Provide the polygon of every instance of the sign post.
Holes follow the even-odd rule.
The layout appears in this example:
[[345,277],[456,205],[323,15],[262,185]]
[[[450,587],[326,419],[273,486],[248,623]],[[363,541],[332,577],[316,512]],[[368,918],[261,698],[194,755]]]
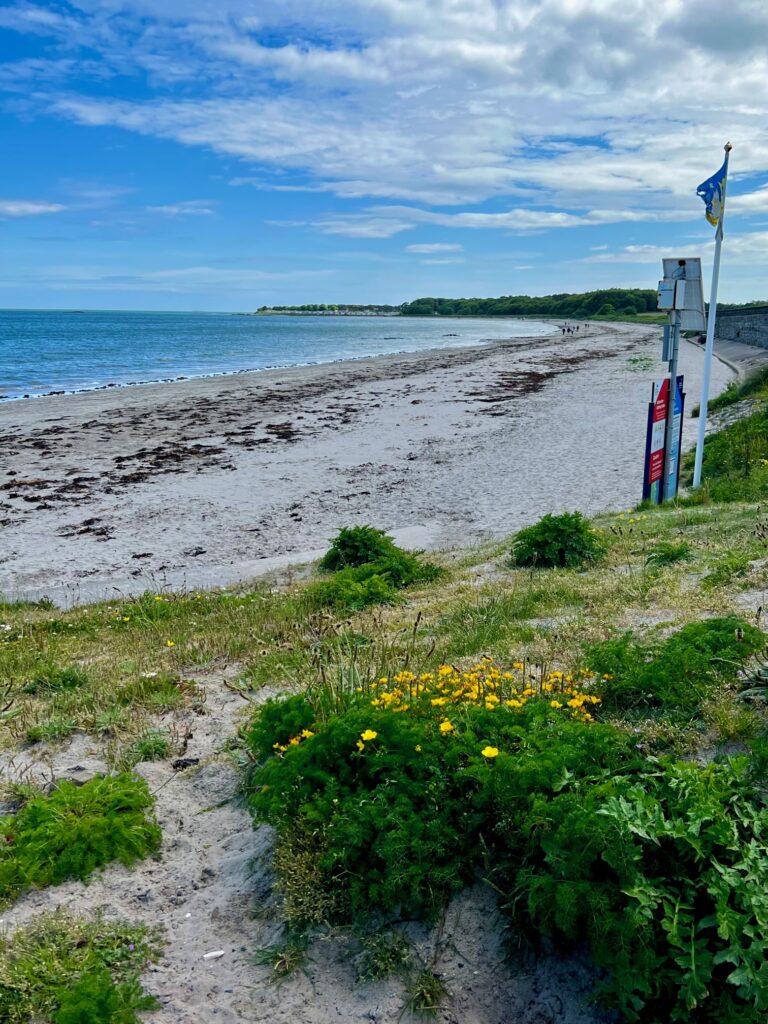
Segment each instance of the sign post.
[[657,501],[672,500],[677,496],[679,480],[684,401],[683,378],[677,374],[681,330],[686,329],[699,331],[706,327],[701,275],[701,262],[699,258],[663,259],[663,278],[658,285],[658,308],[669,313],[669,324],[665,327],[662,357],[668,364],[670,377],[666,380],[668,399],[665,411],[665,436],[663,446],[663,468]]

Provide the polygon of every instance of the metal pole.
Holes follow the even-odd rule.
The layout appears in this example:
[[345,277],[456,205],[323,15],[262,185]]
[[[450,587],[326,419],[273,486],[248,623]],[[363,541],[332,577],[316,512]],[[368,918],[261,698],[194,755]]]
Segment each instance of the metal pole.
[[677,373],[680,335],[680,313],[677,309],[670,312],[671,340],[671,357],[669,362],[670,380],[667,415],[664,468],[661,484],[662,501],[674,498],[676,494],[676,466],[673,473],[672,460],[672,451],[674,444],[674,423]]
[[725,206],[725,192],[727,188],[727,173],[731,143],[725,145],[726,178],[717,230],[708,316],[701,399],[700,404],[697,442],[694,471],[692,484],[693,488],[699,487],[701,482],[703,456],[708,408],[708,400],[716,320],[718,287]]

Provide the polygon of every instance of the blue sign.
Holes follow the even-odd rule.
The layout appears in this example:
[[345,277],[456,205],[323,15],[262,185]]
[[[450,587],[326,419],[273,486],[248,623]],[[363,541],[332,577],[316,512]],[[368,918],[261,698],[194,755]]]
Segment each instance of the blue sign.
[[684,381],[683,374],[676,377],[674,393],[674,401],[672,431],[669,454],[668,470],[665,482],[665,499],[670,500],[677,496],[679,481],[682,432],[685,395],[683,391]]

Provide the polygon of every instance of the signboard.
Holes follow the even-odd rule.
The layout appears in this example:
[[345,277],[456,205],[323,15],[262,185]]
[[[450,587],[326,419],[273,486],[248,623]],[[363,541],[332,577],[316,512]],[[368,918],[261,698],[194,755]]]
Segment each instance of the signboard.
[[674,401],[672,435],[670,448],[669,469],[665,485],[665,496],[668,501],[677,495],[680,470],[680,459],[685,395],[683,391],[684,381],[683,375],[677,375],[676,382]]
[[663,499],[662,480],[663,476],[667,418],[669,395],[669,378],[654,383],[652,390],[652,399],[649,405],[643,495],[643,500],[649,500],[655,504],[660,504]]
[[706,319],[702,285],[701,262],[699,258],[662,259],[664,279],[659,283],[658,296],[658,309],[663,310],[679,310],[679,325],[682,330],[706,331]]

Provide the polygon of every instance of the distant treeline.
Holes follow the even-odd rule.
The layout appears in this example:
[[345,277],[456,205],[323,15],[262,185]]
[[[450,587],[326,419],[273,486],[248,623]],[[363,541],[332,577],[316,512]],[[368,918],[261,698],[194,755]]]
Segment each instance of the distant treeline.
[[657,295],[654,289],[626,289],[612,288],[583,293],[561,293],[544,296],[503,296],[496,298],[469,298],[451,299],[426,297],[401,305],[400,312],[405,315],[486,316],[545,316],[551,318],[587,319],[599,315],[609,316],[614,314],[631,315],[657,311]]
[[443,298],[425,297],[398,305],[370,304],[308,304],[293,306],[261,306],[257,313],[277,313],[343,315],[356,314],[360,315],[455,316],[542,316],[554,318],[588,319],[593,316],[632,315],[656,311],[657,301],[656,291],[649,289],[625,289],[613,288],[584,293],[561,293],[545,296],[503,296],[496,298]]
[[[534,316],[561,319],[587,320],[597,316],[627,316],[657,312],[657,294],[655,289],[631,289],[611,288],[582,293],[560,293],[544,296],[503,296],[496,298],[445,298],[425,297],[398,305],[372,304],[308,304],[296,306],[261,306],[257,313],[321,314],[330,315],[482,316]],[[741,308],[737,304],[721,304],[720,309]],[[763,304],[757,301],[742,305],[749,306]]]
[[370,314],[398,314],[401,310],[401,306],[381,304],[345,304],[307,304],[295,306],[276,305],[259,307],[256,313],[295,313],[318,314],[349,313]]

